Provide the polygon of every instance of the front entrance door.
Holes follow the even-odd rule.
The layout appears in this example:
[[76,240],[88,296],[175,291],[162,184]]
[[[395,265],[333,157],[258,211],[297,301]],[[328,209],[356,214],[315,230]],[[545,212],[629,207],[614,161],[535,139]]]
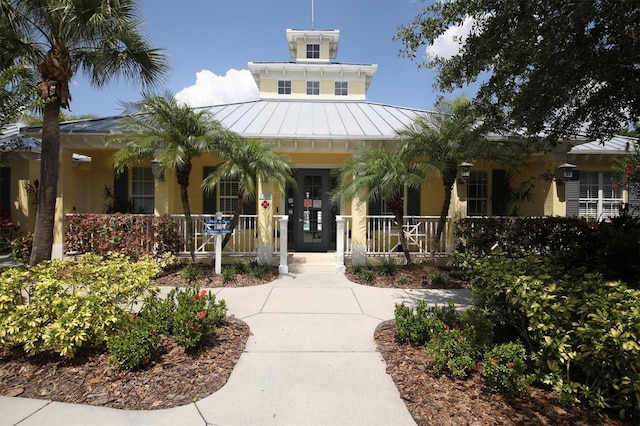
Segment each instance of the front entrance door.
[[295,172],[297,187],[295,191],[290,186],[287,191],[287,209],[290,216],[289,223],[289,243],[293,251],[323,252],[328,250],[335,249],[335,213],[330,201],[330,192],[332,188],[330,173],[328,169],[300,169]]

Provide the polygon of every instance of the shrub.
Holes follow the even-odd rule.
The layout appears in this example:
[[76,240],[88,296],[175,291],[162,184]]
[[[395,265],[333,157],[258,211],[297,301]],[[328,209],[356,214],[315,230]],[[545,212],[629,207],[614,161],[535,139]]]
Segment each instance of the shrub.
[[554,268],[552,264],[537,257],[518,259],[508,259],[496,256],[491,256],[476,261],[473,296],[475,304],[486,310],[490,316],[508,325],[520,334],[524,343],[535,352],[537,372],[542,381],[555,389],[563,401],[586,401],[594,410],[615,409],[622,416],[640,416],[640,347],[638,340],[640,333],[640,290],[630,289],[619,281],[605,281],[600,274],[587,273],[581,268],[567,272]]
[[125,256],[115,255],[107,257],[88,255],[82,256],[75,260],[57,260],[43,262],[27,270],[16,268],[9,269],[0,274],[0,343],[20,345],[28,353],[33,354],[39,351],[50,350],[72,358],[79,347],[87,345],[97,345],[103,343],[108,335],[114,330],[123,314],[125,306],[130,306],[154,287],[152,280],[159,271],[159,265],[149,259],[131,263]]
[[247,262],[241,260],[237,260],[232,263],[231,266],[238,274],[244,274],[248,272],[249,270],[249,266]]
[[250,267],[250,271],[252,276],[257,279],[262,279],[271,271],[272,267],[271,265],[263,264],[252,264]]
[[484,359],[484,370],[487,386],[491,391],[504,393],[512,397],[521,395],[525,393],[531,381],[531,377],[525,375],[526,367],[526,352],[524,346],[519,342],[511,342],[495,346],[486,353]]
[[224,299],[217,302],[215,296],[209,291],[204,290],[199,291],[195,288],[179,289],[176,288],[171,291],[167,298],[176,307],[173,311],[172,326],[172,335],[178,343],[188,349],[194,349],[201,345],[203,337],[207,334],[215,332],[216,327],[220,325],[226,316],[227,309]]
[[361,279],[365,282],[367,283],[371,283],[375,281],[376,280],[376,276],[374,272],[370,270],[363,270],[360,274]]
[[231,266],[233,267],[228,267],[223,269],[221,273],[222,280],[222,284],[224,285],[236,282],[237,280],[235,267]]
[[437,270],[430,275],[431,282],[434,286],[439,287],[444,287],[447,283],[447,278],[445,274],[441,271]]
[[127,314],[119,330],[107,338],[107,347],[112,356],[112,359],[118,368],[127,369],[133,369],[143,367],[147,365],[158,358],[160,353],[160,345],[161,339],[158,330],[151,324],[143,319],[131,314]]
[[384,259],[378,267],[377,269],[378,269],[381,275],[386,276],[393,276],[396,274],[397,270],[397,266],[395,262],[391,259]]
[[121,253],[135,260],[141,257],[148,256],[160,257],[166,253],[176,253],[183,247],[177,224],[169,215],[160,216],[138,215],[117,213],[115,214],[77,214],[66,216],[65,250],[69,252],[84,253],[93,253],[101,255],[106,255],[111,252]]
[[30,233],[28,233],[17,237],[13,239],[10,243],[11,258],[17,262],[24,264],[28,264],[30,259],[32,247],[33,239],[33,235]]
[[433,338],[427,343],[427,347],[429,354],[434,360],[433,368],[436,373],[440,373],[445,372],[455,377],[463,378],[467,376],[476,363],[477,352],[474,347],[469,335],[459,328],[452,328],[447,325],[443,325],[444,329],[434,334]]
[[181,274],[183,278],[189,285],[193,285],[201,279],[201,270],[197,266],[192,263],[190,263],[183,268]]
[[436,320],[432,315],[429,315],[425,300],[418,300],[415,310],[402,304],[397,304],[395,308],[395,327],[398,339],[402,342],[409,343],[417,346],[421,346],[427,343],[430,339],[434,331]]

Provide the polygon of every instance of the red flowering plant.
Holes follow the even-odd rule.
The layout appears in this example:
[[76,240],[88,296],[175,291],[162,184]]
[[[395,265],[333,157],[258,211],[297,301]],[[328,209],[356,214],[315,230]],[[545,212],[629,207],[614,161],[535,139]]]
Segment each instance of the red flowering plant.
[[188,349],[193,349],[201,346],[204,336],[215,332],[217,326],[221,324],[226,316],[227,308],[224,299],[217,301],[215,295],[210,291],[193,287],[188,288],[174,289],[168,295],[165,303],[171,305],[170,325],[171,333],[178,343]]
[[532,376],[524,374],[527,368],[526,359],[526,352],[524,346],[518,342],[511,342],[504,344],[498,345],[485,353],[484,362],[484,371],[487,387],[490,391],[504,393],[510,396],[519,396],[525,393],[532,380]]

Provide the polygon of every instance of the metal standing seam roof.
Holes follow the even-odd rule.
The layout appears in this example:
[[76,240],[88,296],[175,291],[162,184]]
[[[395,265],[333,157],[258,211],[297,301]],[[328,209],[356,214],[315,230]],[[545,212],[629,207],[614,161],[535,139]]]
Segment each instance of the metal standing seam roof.
[[569,154],[624,154],[629,151],[633,151],[636,146],[640,146],[640,140],[636,138],[624,136],[616,135],[602,143],[598,141],[592,141],[573,147],[569,152]]
[[[299,100],[262,99],[253,101],[212,106],[203,108],[210,110],[224,127],[247,138],[278,139],[390,140],[396,138],[396,131],[412,123],[418,115],[431,115],[429,111],[356,100]],[[60,134],[105,134],[117,132],[121,116],[60,123]],[[22,130],[25,134],[36,135],[41,132],[41,127],[31,127]]]

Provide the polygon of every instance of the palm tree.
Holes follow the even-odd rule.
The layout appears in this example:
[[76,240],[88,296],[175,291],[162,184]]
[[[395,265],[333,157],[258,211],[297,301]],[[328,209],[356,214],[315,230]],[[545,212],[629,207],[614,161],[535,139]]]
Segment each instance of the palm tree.
[[[205,178],[203,182],[203,188],[211,191],[220,180],[238,180],[238,188],[237,203],[230,228],[236,229],[242,209],[248,201],[255,198],[258,185],[258,181],[275,183],[280,190],[284,190],[287,184],[295,185],[296,183],[291,174],[291,166],[287,159],[275,153],[271,144],[255,139],[247,140],[237,137],[228,141],[221,151],[223,161],[214,172]],[[226,234],[222,244],[223,249],[230,239],[232,234]]]
[[409,155],[417,161],[424,161],[437,169],[441,176],[445,195],[437,228],[431,255],[434,256],[440,241],[450,206],[452,190],[456,180],[459,165],[464,162],[471,162],[490,157],[492,147],[478,129],[477,125],[478,121],[469,99],[465,97],[458,97],[452,101],[442,98],[435,103],[435,112],[429,116],[420,116],[409,126],[397,132],[402,141],[406,144]]
[[165,92],[162,96],[143,92],[143,99],[137,102],[123,104],[126,116],[121,123],[121,133],[108,138],[108,143],[124,143],[123,147],[115,153],[112,159],[116,171],[123,171],[125,167],[145,161],[156,160],[162,171],[174,171],[180,190],[181,201],[186,222],[187,243],[192,260],[195,261],[193,238],[193,227],[188,192],[192,167],[192,159],[210,152],[217,152],[226,140],[234,137],[232,133],[224,128],[208,110],[195,110],[184,104],[179,104],[171,93]]
[[427,164],[414,162],[404,147],[400,147],[400,149],[391,151],[371,148],[364,148],[359,151],[337,171],[338,179],[336,188],[332,195],[332,200],[335,205],[344,200],[349,201],[359,196],[368,202],[371,201],[384,200],[389,208],[393,213],[399,229],[398,235],[407,263],[412,265],[412,260],[403,230],[404,218],[404,212],[403,199],[405,186],[412,188],[419,188],[421,184],[432,168]]
[[[59,142],[59,113],[61,108],[68,108],[71,100],[69,82],[76,71],[81,68],[95,86],[103,87],[115,77],[122,76],[133,82],[141,81],[146,84],[155,84],[168,68],[166,58],[159,50],[151,48],[141,32],[141,22],[135,0],[112,0],[90,1],[64,0],[0,0],[0,24],[16,43],[12,43],[11,55],[14,61],[28,64],[39,71],[41,81],[39,97],[44,101],[43,115],[40,184],[36,220],[30,266],[51,258],[58,174]],[[2,64],[8,61],[3,51]]]

